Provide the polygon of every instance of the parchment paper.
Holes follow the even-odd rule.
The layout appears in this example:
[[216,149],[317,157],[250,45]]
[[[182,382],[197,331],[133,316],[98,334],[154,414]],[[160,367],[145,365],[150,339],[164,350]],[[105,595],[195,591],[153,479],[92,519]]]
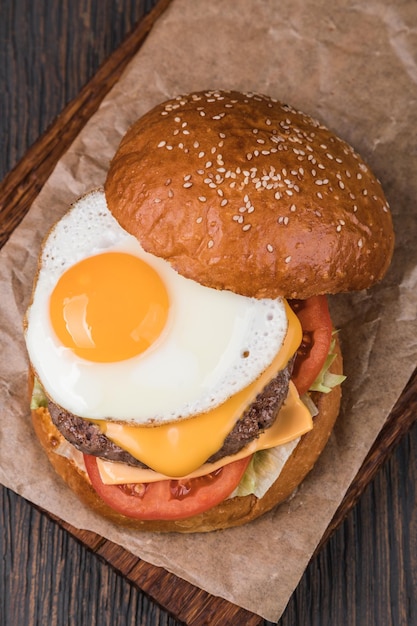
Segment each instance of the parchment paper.
[[[417,6],[413,0],[396,3],[386,0],[352,3],[309,0],[274,1],[174,0],[127,71],[58,165],[20,227],[1,252],[0,279],[1,385],[0,479],[3,484],[78,528],[90,529],[123,546],[149,562],[159,565],[204,589],[274,621],[281,615],[315,548],[392,407],[416,365],[417,309],[416,167],[417,153]],[[362,153],[382,182],[394,214],[397,243],[393,264],[383,283],[368,292],[332,298],[333,317],[341,332],[348,381],[344,384],[343,410],[330,442],[314,470],[291,500],[250,526],[206,535],[186,536],[121,532],[84,509],[51,470],[32,434],[26,397],[27,362],[20,322],[27,306],[40,242],[48,228],[77,196],[103,183],[108,163],[128,125],[153,105],[179,93],[208,88],[233,88],[266,92],[319,118]],[[22,468],[22,449],[26,464]]]

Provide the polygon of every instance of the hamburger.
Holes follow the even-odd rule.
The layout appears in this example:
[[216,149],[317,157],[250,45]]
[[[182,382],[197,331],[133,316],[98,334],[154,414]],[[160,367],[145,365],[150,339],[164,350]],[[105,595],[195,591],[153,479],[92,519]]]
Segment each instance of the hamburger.
[[353,148],[309,116],[268,96],[230,91],[206,91],[179,96],[153,108],[128,129],[110,163],[104,188],[94,190],[78,200],[52,229],[43,243],[33,294],[24,325],[30,364],[30,391],[33,427],[54,468],[85,504],[114,523],[145,531],[204,532],[248,523],[288,498],[311,470],[327,442],[339,412],[343,371],[339,340],[330,318],[327,295],[370,287],[384,276],[391,260],[394,238],[390,211],[380,183]]

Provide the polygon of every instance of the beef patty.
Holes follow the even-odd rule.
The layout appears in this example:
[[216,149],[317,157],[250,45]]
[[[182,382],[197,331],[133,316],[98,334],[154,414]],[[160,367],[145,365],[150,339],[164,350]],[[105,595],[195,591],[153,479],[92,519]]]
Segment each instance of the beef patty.
[[[238,452],[266,429],[273,424],[284,401],[287,396],[289,383],[293,366],[293,360],[291,360],[285,369],[281,370],[263,389],[237,422],[232,430],[226,438],[221,449],[209,458],[207,462],[214,462],[226,456],[232,455]],[[107,460],[122,462],[134,466],[147,468],[148,467],[111,441],[107,436],[102,433],[97,425],[85,419],[72,414],[48,400],[48,408],[53,422],[64,437],[79,450],[84,453],[97,456]]]

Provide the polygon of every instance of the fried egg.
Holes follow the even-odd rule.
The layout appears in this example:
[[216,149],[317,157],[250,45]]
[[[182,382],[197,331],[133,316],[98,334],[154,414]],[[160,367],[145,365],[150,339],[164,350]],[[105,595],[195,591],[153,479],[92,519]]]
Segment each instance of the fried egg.
[[76,202],[52,230],[43,245],[33,297],[26,316],[26,342],[31,364],[47,394],[55,403],[76,415],[91,419],[119,420],[136,424],[161,423],[192,416],[216,407],[260,376],[281,348],[288,326],[284,302],[280,299],[256,299],[205,287],[178,274],[168,262],[144,251],[137,240],[121,228],[108,210],[104,193],[99,190],[91,192]]

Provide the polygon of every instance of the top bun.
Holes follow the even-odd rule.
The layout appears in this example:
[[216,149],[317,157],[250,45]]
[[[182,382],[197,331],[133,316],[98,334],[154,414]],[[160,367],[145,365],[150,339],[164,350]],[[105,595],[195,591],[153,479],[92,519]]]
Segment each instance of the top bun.
[[267,96],[229,91],[208,91],[181,96],[158,105],[135,123],[125,135],[111,163],[105,186],[109,209],[124,229],[136,236],[145,250],[169,261],[179,273],[209,287],[227,289],[246,296],[275,298],[279,296],[304,299],[313,295],[367,288],[383,276],[391,260],[394,239],[391,216],[382,188],[365,163],[351,147],[314,119]]

